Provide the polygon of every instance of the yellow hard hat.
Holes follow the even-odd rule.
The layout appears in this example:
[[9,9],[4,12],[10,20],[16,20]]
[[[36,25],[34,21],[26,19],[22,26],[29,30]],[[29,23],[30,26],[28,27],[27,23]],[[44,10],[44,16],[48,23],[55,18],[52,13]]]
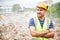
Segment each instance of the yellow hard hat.
[[48,7],[46,3],[41,2],[39,3],[38,3],[37,7],[41,7],[47,10],[48,10]]

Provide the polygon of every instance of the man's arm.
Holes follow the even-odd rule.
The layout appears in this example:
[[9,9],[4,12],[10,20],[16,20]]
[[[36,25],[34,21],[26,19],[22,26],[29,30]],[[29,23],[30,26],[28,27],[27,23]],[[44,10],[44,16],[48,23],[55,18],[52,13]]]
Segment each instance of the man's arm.
[[49,29],[49,33],[45,34],[44,37],[50,38],[54,38],[54,30],[53,29]]
[[54,23],[51,19],[51,22],[49,26],[49,33],[48,33],[45,35],[43,36],[49,38],[53,38],[54,36],[54,32],[55,34],[54,30],[54,26],[53,23]]
[[35,27],[30,26],[30,32],[32,36],[42,37],[49,32],[48,30],[44,31],[45,32],[35,30]]
[[32,19],[34,18],[30,19],[29,26],[30,32],[32,36],[37,36],[38,37],[43,36],[43,33],[39,31],[38,32],[35,28],[34,20]]

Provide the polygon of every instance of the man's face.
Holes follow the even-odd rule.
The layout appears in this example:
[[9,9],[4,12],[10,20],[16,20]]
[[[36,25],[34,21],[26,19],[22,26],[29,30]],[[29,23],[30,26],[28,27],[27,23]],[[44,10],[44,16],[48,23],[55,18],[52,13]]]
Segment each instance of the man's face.
[[40,17],[45,16],[43,15],[47,12],[46,11],[45,9],[41,7],[37,7],[37,16]]

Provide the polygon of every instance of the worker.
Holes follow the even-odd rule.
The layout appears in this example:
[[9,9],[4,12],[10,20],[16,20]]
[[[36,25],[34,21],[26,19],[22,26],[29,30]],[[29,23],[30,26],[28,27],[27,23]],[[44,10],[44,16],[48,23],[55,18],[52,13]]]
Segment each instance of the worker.
[[47,11],[48,11],[48,7],[47,4],[43,3],[45,2],[41,2],[37,4],[39,5],[36,6],[36,11],[37,9],[36,14],[38,15],[30,19],[29,24],[29,28],[32,38],[32,40],[49,40],[49,38],[54,38],[54,28],[53,21],[48,18],[47,18],[44,16]]

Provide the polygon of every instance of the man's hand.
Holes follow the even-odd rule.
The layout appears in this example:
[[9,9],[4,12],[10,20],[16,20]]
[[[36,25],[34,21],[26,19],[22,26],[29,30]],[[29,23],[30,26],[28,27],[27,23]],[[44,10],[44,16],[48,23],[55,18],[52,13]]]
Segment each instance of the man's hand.
[[54,36],[54,30],[53,29],[49,29],[49,33],[45,34],[44,37],[51,38],[55,37]]
[[42,32],[46,34],[50,32],[49,30],[43,30],[40,32]]

